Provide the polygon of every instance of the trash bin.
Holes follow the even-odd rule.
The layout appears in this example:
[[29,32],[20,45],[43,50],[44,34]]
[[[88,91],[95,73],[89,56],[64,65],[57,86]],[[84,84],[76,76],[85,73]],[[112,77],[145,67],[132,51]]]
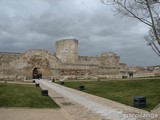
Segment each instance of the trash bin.
[[142,96],[134,96],[134,107],[141,108],[142,108],[146,107],[146,97]]
[[42,96],[48,96],[48,90],[41,90]]
[[79,88],[79,90],[85,90],[85,86],[84,85],[80,85]]

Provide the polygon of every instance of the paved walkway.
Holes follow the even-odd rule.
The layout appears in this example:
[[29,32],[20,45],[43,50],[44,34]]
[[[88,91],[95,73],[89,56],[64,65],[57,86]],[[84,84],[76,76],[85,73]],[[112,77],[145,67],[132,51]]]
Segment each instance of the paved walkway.
[[160,102],[152,111],[152,113],[155,113],[160,115]]
[[52,81],[44,80],[38,80],[35,82],[39,82],[42,89],[48,89],[49,91],[49,95],[65,110],[71,115],[71,119],[76,120],[149,120],[151,119],[150,116],[144,117],[138,117],[140,116],[148,114],[150,114],[150,113],[140,109],[138,109],[128,106],[109,100],[99,97],[92,95],[79,91],[69,88],[53,83],[50,82]]

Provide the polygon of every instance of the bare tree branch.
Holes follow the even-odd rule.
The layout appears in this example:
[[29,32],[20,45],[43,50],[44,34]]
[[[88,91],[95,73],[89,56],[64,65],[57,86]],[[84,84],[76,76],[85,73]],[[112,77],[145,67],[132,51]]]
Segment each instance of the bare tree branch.
[[160,56],[160,1],[158,0],[99,0],[105,5],[113,5],[115,9],[115,11],[119,14],[130,17],[136,19],[150,27],[150,31],[148,35],[145,39],[151,47],[155,53],[159,56]]

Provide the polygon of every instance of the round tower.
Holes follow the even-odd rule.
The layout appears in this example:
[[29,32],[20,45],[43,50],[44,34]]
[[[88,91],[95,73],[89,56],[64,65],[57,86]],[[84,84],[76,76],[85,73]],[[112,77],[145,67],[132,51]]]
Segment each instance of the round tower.
[[78,40],[74,39],[64,39],[62,40],[56,41],[56,57],[60,59],[63,63],[76,63],[78,60]]

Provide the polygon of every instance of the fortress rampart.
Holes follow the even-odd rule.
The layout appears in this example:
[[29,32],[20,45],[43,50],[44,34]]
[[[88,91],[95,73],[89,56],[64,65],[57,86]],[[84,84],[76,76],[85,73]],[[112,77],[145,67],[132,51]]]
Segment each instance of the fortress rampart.
[[56,49],[55,53],[51,53],[45,50],[35,49],[31,49],[23,53],[14,53],[0,52],[0,76],[22,76],[32,78],[34,74],[38,73],[36,72],[34,73],[35,70],[39,70],[37,71],[42,74],[42,77],[49,76],[51,77],[49,78],[60,78],[65,76],[74,77],[83,77],[87,75],[87,76],[94,77],[92,76],[101,77],[122,77],[122,75],[127,74],[128,69],[126,64],[121,64],[120,61],[120,57],[116,54],[112,52],[108,52],[102,53],[99,57],[95,56],[79,56],[78,53],[78,40],[74,39],[63,39],[65,40],[60,40],[56,42]]

